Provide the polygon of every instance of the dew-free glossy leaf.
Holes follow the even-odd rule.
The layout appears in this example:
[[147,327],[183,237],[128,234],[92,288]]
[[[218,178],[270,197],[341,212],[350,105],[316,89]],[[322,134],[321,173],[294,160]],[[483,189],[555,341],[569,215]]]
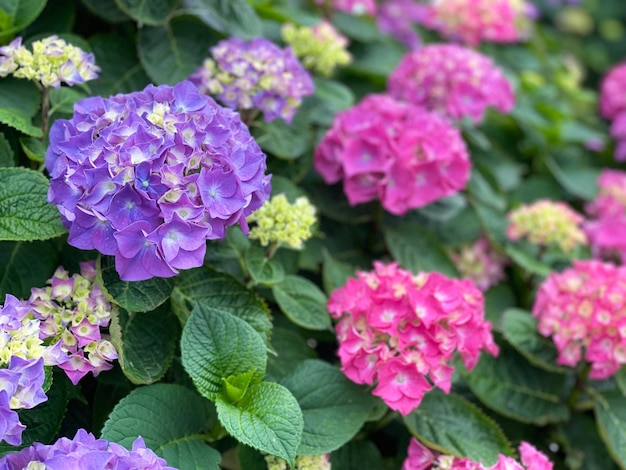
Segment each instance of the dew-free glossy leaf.
[[310,281],[302,277],[293,275],[285,276],[283,281],[272,286],[272,292],[282,312],[294,323],[304,328],[315,330],[321,330],[328,329],[331,324],[329,315],[326,308],[327,299],[324,293],[314,284]]
[[17,242],[4,241],[0,243],[0,303],[4,302],[5,295],[9,293],[19,298],[29,298],[32,286],[44,286],[58,265],[59,256],[53,241]]
[[116,0],[116,3],[120,10],[132,18],[141,25],[160,25],[164,23],[168,17],[174,10],[178,2],[177,0]]
[[611,390],[606,392],[593,394],[594,402],[594,409],[599,432],[602,439],[605,443],[611,456],[615,461],[622,468],[626,467],[626,401],[622,393],[618,390]]

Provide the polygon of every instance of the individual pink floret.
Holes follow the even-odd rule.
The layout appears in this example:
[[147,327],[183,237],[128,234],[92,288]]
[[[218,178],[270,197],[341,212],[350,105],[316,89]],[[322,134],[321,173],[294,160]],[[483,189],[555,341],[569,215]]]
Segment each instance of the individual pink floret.
[[397,101],[387,95],[369,95],[357,105],[336,115],[332,126],[315,150],[314,166],[328,184],[336,183],[343,180],[344,191],[350,204],[354,205],[378,199],[386,210],[397,215],[401,215],[412,209],[424,206],[436,200],[456,193],[464,188],[469,178],[471,165],[467,149],[459,131],[443,117],[410,104]]
[[514,107],[515,98],[512,86],[499,68],[487,56],[462,46],[451,44],[434,44],[425,46],[406,55],[390,76],[388,84],[389,94],[399,100],[404,100],[416,105],[422,106],[431,111],[435,111],[455,120],[460,120],[466,117],[477,123],[481,122],[488,107],[493,107],[504,113],[508,113]]
[[402,470],[432,470],[444,468],[450,470],[553,470],[553,464],[544,454],[540,452],[527,442],[522,442],[518,449],[521,455],[521,464],[512,458],[499,454],[497,462],[491,466],[487,466],[479,462],[475,462],[466,457],[465,458],[436,454],[417,440],[417,439],[411,438],[408,449],[408,455],[403,464]]
[[443,36],[449,39],[458,40],[469,45],[478,45],[482,42],[511,43],[521,42],[529,37],[532,25],[532,19],[535,15],[535,9],[532,4],[524,0],[432,0],[423,23],[425,27],[436,30]]
[[329,300],[328,309],[332,316],[340,320],[335,327],[339,342],[339,354],[344,374],[355,383],[376,385],[372,393],[382,398],[389,407],[406,415],[419,405],[425,393],[435,386],[448,393],[451,387],[451,378],[454,368],[449,364],[457,351],[467,368],[471,370],[477,362],[482,349],[496,356],[499,350],[491,335],[491,324],[484,320],[484,299],[482,293],[469,281],[448,278],[438,273],[422,273],[415,275],[394,263],[386,265],[376,261],[372,272],[359,272],[342,287],[333,292]]
[[554,272],[543,282],[537,294],[532,315],[538,318],[538,332],[546,337],[552,337],[558,351],[557,364],[575,367],[583,360],[591,364],[590,379],[602,379],[612,376],[626,361],[626,280],[626,267],[617,267],[611,264],[595,260],[573,261],[573,267],[560,273]]

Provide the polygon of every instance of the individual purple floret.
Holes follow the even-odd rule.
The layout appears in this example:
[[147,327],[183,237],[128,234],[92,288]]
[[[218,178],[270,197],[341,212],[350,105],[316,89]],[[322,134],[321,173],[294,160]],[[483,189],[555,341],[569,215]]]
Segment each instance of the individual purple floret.
[[83,429],[79,429],[73,439],[62,437],[51,445],[36,443],[16,453],[8,454],[0,458],[0,470],[27,469],[66,470],[177,470],[173,467],[167,466],[167,462],[145,446],[144,440],[140,436],[135,440],[130,451],[116,443],[110,443],[104,439],[96,439],[94,435],[87,432]]
[[213,59],[207,59],[189,78],[203,93],[215,95],[217,99],[230,108],[238,110],[259,109],[264,115],[265,121],[271,121],[279,117],[283,118],[286,122],[290,122],[304,97],[313,93],[314,87],[309,73],[301,64],[290,47],[282,48],[264,38],[256,38],[250,41],[245,41],[239,38],[232,38],[221,41],[210,49]]
[[206,239],[223,239],[227,227],[239,223],[247,232],[246,217],[263,204],[269,195],[270,187],[264,154],[236,113],[220,106],[211,98],[201,94],[193,84],[187,81],[173,86],[148,86],[144,91],[117,95],[107,99],[99,97],[86,98],[76,103],[72,120],[57,120],[50,130],[50,143],[46,157],[46,167],[52,178],[48,197],[59,209],[63,223],[69,230],[69,244],[81,249],[95,249],[103,254],[114,256],[116,269],[123,280],[134,281],[177,275],[179,269],[189,269],[202,265],[206,249]]

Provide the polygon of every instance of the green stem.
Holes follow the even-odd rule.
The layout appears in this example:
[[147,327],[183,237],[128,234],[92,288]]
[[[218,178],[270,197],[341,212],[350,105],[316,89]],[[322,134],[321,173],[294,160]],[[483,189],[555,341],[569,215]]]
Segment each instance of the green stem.
[[572,390],[567,400],[567,403],[570,408],[574,408],[579,398],[581,393],[585,390],[588,377],[591,369],[591,365],[587,362],[584,367],[576,373],[576,381]]
[[42,110],[42,129],[43,135],[41,139],[43,141],[45,140],[47,135],[50,115],[49,89],[49,88],[43,86],[42,95],[42,102],[41,106]]

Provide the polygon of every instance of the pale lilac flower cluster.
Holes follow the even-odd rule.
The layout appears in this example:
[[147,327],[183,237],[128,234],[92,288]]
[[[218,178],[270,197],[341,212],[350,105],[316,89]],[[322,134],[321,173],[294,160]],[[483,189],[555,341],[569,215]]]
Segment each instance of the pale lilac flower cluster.
[[332,126],[315,150],[314,165],[328,185],[343,180],[344,191],[351,206],[379,198],[385,209],[394,214],[403,214],[412,209],[424,206],[440,198],[451,195],[463,189],[469,178],[471,164],[466,146],[459,131],[443,117],[410,104],[397,101],[387,95],[370,95],[357,105],[336,115]]
[[490,323],[484,320],[484,299],[482,293],[468,280],[450,279],[436,272],[415,275],[394,263],[387,265],[375,261],[373,272],[358,272],[358,279],[351,278],[344,286],[332,292],[327,307],[332,316],[340,320],[335,327],[339,343],[339,354],[344,374],[354,383],[376,385],[372,393],[382,398],[389,407],[405,415],[419,406],[425,393],[435,386],[448,393],[451,387],[451,378],[454,368],[449,364],[457,351],[467,368],[471,370],[477,363],[481,349],[497,356],[499,347],[493,342]]
[[298,60],[291,47],[281,48],[265,38],[256,38],[250,41],[234,37],[221,41],[209,50],[213,58],[208,58],[189,78],[203,93],[213,95],[226,106],[239,111],[253,109],[259,109],[264,115],[265,121],[271,121],[280,117],[290,123],[305,96],[312,94],[315,89],[309,73]]
[[108,327],[111,319],[111,306],[97,284],[95,284],[96,272],[95,262],[81,263],[80,274],[75,274],[70,277],[67,271],[60,267],[55,271],[46,288],[33,288],[27,304],[34,317],[40,321],[40,337],[50,344],[60,343],[61,352],[67,357],[59,366],[75,386],[90,371],[95,377],[101,372],[112,368],[112,363],[118,356],[115,348],[110,341],[103,336],[101,330]]
[[60,88],[62,82],[71,86],[97,78],[100,68],[95,65],[93,54],[89,54],[77,47],[67,43],[56,36],[52,36],[33,42],[32,47],[32,52],[22,45],[22,38],[18,37],[6,46],[0,47],[0,77],[4,77],[10,74],[18,78],[24,78],[35,81],[46,87]]
[[177,275],[179,269],[189,269],[202,265],[206,249],[206,239],[223,239],[227,227],[238,223],[247,231],[246,218],[267,199],[270,188],[264,155],[237,113],[219,106],[211,98],[201,94],[191,82],[182,82],[174,86],[149,86],[143,91],[108,98],[92,97],[77,102],[72,120],[57,120],[52,127],[45,165],[52,178],[48,198],[59,208],[63,222],[69,230],[69,244],[81,249],[95,249],[104,254],[115,256],[116,269],[123,280],[133,281]]
[[478,45],[482,42],[513,43],[529,38],[533,19],[537,14],[533,4],[525,0],[431,0],[423,20],[423,25],[431,29],[437,30],[441,35],[449,39],[458,40],[472,46]]
[[420,37],[414,26],[422,22],[425,14],[425,6],[417,3],[415,0],[384,0],[378,7],[376,18],[378,28],[384,33],[389,35],[412,50],[419,48],[422,44]]
[[592,218],[585,223],[584,228],[589,240],[594,256],[602,258],[616,256],[622,263],[626,261],[626,171],[611,169],[604,169],[598,179],[599,190],[595,199],[585,207],[586,212]]
[[451,257],[461,277],[472,280],[481,291],[485,291],[505,278],[504,271],[504,267],[508,261],[507,257],[501,254],[494,249],[487,238],[483,236],[475,242],[463,245],[457,249],[451,250]]
[[626,93],[623,92],[626,87],[626,63],[622,63],[617,65],[610,70],[602,80],[600,92],[600,110],[603,117],[612,121],[610,132],[612,137],[617,141],[614,156],[617,161],[626,161]]
[[406,55],[389,77],[388,88],[389,94],[397,99],[404,100],[442,114],[456,120],[468,117],[475,123],[481,122],[488,107],[493,107],[504,113],[510,112],[516,102],[512,86],[502,72],[487,56],[462,46],[451,44],[435,44],[425,46]]
[[143,439],[139,436],[133,443],[130,451],[118,444],[110,442],[104,439],[98,439],[92,434],[87,432],[83,429],[79,429],[73,439],[63,437],[57,440],[54,444],[48,445],[37,443],[18,452],[5,455],[0,458],[0,470],[28,469],[62,470],[78,469],[101,470],[177,470],[173,467],[167,466],[167,462],[155,454],[151,449],[147,448]]
[[584,359],[591,367],[589,377],[593,379],[604,379],[615,374],[626,361],[626,267],[617,267],[611,264],[595,260],[573,261],[573,267],[565,270],[561,273],[554,272],[543,282],[537,294],[532,314],[538,318],[538,332],[546,337],[552,337],[558,351],[557,364],[575,367]]
[[433,453],[430,449],[421,444],[416,438],[412,438],[409,444],[408,451],[408,455],[402,466],[402,470],[434,470],[438,469],[457,470],[553,470],[553,464],[545,455],[530,444],[526,442],[522,442],[518,448],[521,459],[521,463],[510,457],[500,454],[496,463],[491,466],[486,466],[479,462],[475,462],[468,458],[462,458]]

